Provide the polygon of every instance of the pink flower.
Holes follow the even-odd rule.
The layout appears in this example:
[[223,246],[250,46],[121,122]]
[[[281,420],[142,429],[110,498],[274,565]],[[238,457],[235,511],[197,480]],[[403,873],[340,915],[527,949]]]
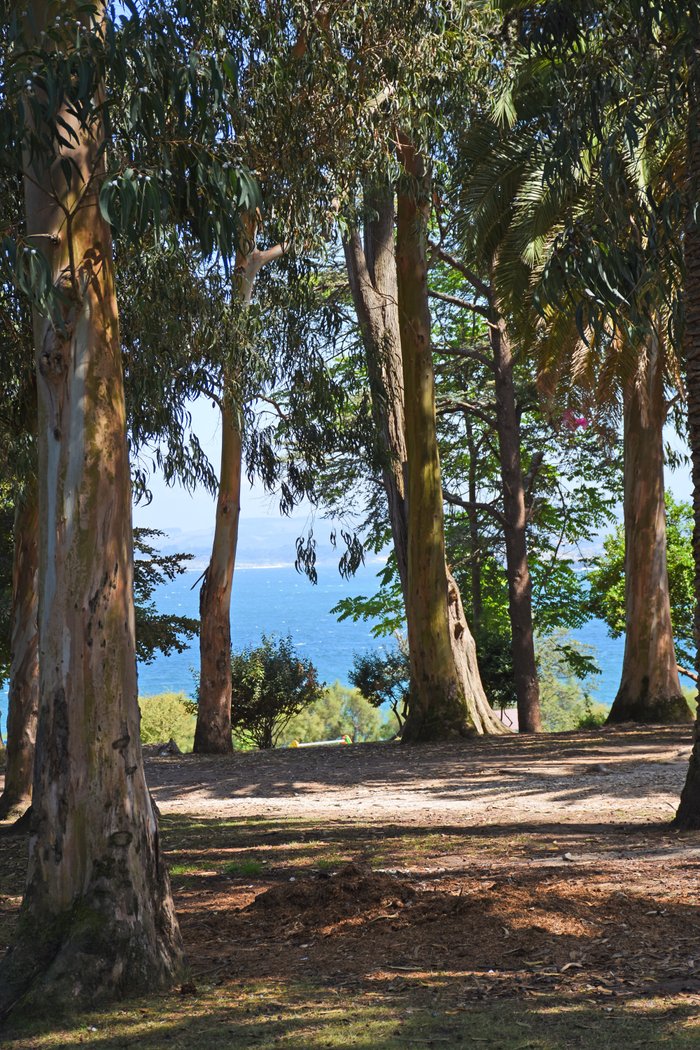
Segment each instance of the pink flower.
[[562,415],[562,424],[572,431],[576,430],[577,428],[586,429],[588,425],[588,421],[586,417],[576,415],[572,409],[567,408]]

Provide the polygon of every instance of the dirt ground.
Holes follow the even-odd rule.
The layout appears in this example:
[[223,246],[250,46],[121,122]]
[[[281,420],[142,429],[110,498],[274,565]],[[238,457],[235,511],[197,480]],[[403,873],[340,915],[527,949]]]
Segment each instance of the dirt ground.
[[[283,977],[305,967],[328,980],[401,985],[403,974],[443,975],[452,992],[473,998],[561,989],[617,997],[667,989],[700,995],[700,912],[698,908],[700,834],[678,834],[670,829],[692,746],[688,727],[473,741],[413,748],[392,744],[240,754],[230,759],[174,758],[148,759],[148,779],[173,839],[183,815],[199,816],[200,849],[172,849],[172,860],[185,877],[177,892],[184,934],[196,950],[199,971],[232,977]],[[214,856],[207,850],[208,830],[222,820],[234,824],[218,838]],[[246,877],[246,859],[256,877]]]
[[[700,833],[678,833],[670,826],[686,772],[691,743],[689,727],[607,730],[532,738],[485,739],[411,748],[394,743],[250,753],[218,758],[147,756],[147,779],[160,810],[162,835],[192,975],[170,1007],[171,1035],[155,1037],[125,1019],[108,1046],[266,1047],[363,1047],[380,1050],[417,1046],[564,1047],[692,1047],[700,1045]],[[8,942],[20,894],[22,864],[17,839],[0,837],[0,944]],[[63,1032],[60,1041],[11,1041],[10,1047],[104,1046],[106,1040]],[[315,1020],[309,1002],[338,1014],[338,1022]],[[228,1020],[224,1035],[211,1027],[212,1010]],[[197,1008],[210,1035],[197,1043]],[[392,1027],[377,1028],[380,1006]]]
[[254,816],[278,819],[335,819],[379,823],[394,819],[406,824],[444,822],[465,826],[554,822],[663,822],[673,817],[687,768],[692,731],[687,727],[610,729],[533,737],[479,738],[465,742],[407,747],[396,742],[241,753],[231,757],[155,757],[151,748],[147,763],[148,782],[163,814],[185,813],[213,818]]

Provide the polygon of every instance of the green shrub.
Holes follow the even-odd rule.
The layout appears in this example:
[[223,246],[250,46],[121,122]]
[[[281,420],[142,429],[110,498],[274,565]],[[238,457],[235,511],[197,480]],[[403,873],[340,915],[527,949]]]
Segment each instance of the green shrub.
[[181,693],[166,693],[161,695],[140,697],[139,702],[141,713],[141,740],[143,744],[160,743],[173,738],[182,751],[191,751],[194,739],[195,719],[191,713],[191,702],[188,697]]
[[401,729],[406,718],[410,683],[410,669],[407,642],[399,636],[397,646],[390,650],[368,652],[363,654],[355,654],[353,666],[349,676],[352,683],[364,698],[376,709],[386,705],[390,707],[396,722],[390,735]]
[[605,724],[609,711],[604,705],[592,701],[591,696],[585,695],[582,707],[578,705],[573,712],[576,719],[575,729],[592,729],[601,727]]
[[231,655],[232,689],[232,730],[237,741],[263,749],[276,746],[285,728],[294,716],[322,697],[324,686],[318,681],[317,672],[313,664],[298,657],[290,637],[278,639],[264,635],[259,645]]

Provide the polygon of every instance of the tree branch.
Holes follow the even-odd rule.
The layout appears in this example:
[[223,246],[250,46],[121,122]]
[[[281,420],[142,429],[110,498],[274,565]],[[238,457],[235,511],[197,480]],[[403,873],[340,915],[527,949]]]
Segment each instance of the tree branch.
[[493,294],[490,285],[481,280],[475,272],[460,260],[445,250],[442,246],[435,242],[429,241],[430,246],[433,252],[443,261],[463,275],[472,286],[478,295],[482,296],[489,303]]
[[528,507],[531,501],[533,486],[542,465],[544,458],[544,453],[541,449],[533,454],[529,470],[523,479],[523,484],[525,491],[525,500]]
[[480,406],[470,402],[446,399],[442,399],[437,402],[436,408],[437,414],[444,415],[456,411],[461,411],[482,420],[488,426],[495,429],[497,425],[496,419]]
[[448,356],[455,356],[479,362],[493,372],[495,372],[495,366],[493,360],[476,350],[468,350],[464,348],[454,347],[441,347],[435,347],[439,352]]
[[455,493],[451,492],[443,487],[443,498],[449,505],[458,506],[466,510],[481,510],[491,515],[506,530],[508,523],[504,514],[491,504],[478,501],[471,501],[465,500]]
[[489,313],[488,309],[474,302],[469,301],[457,296],[431,289],[428,293],[429,297],[440,300],[463,309],[469,310],[475,312],[488,319]]

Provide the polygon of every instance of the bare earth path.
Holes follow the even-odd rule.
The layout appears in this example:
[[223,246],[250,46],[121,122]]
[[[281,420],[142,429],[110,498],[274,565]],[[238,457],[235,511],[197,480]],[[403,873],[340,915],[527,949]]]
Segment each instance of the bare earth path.
[[392,743],[240,753],[230,757],[148,757],[148,782],[162,812],[228,818],[247,817],[348,820],[373,823],[399,821],[403,824],[449,823],[459,825],[558,823],[612,823],[669,821],[675,813],[691,750],[691,730],[687,727],[609,730],[535,737],[489,738],[412,748]]

